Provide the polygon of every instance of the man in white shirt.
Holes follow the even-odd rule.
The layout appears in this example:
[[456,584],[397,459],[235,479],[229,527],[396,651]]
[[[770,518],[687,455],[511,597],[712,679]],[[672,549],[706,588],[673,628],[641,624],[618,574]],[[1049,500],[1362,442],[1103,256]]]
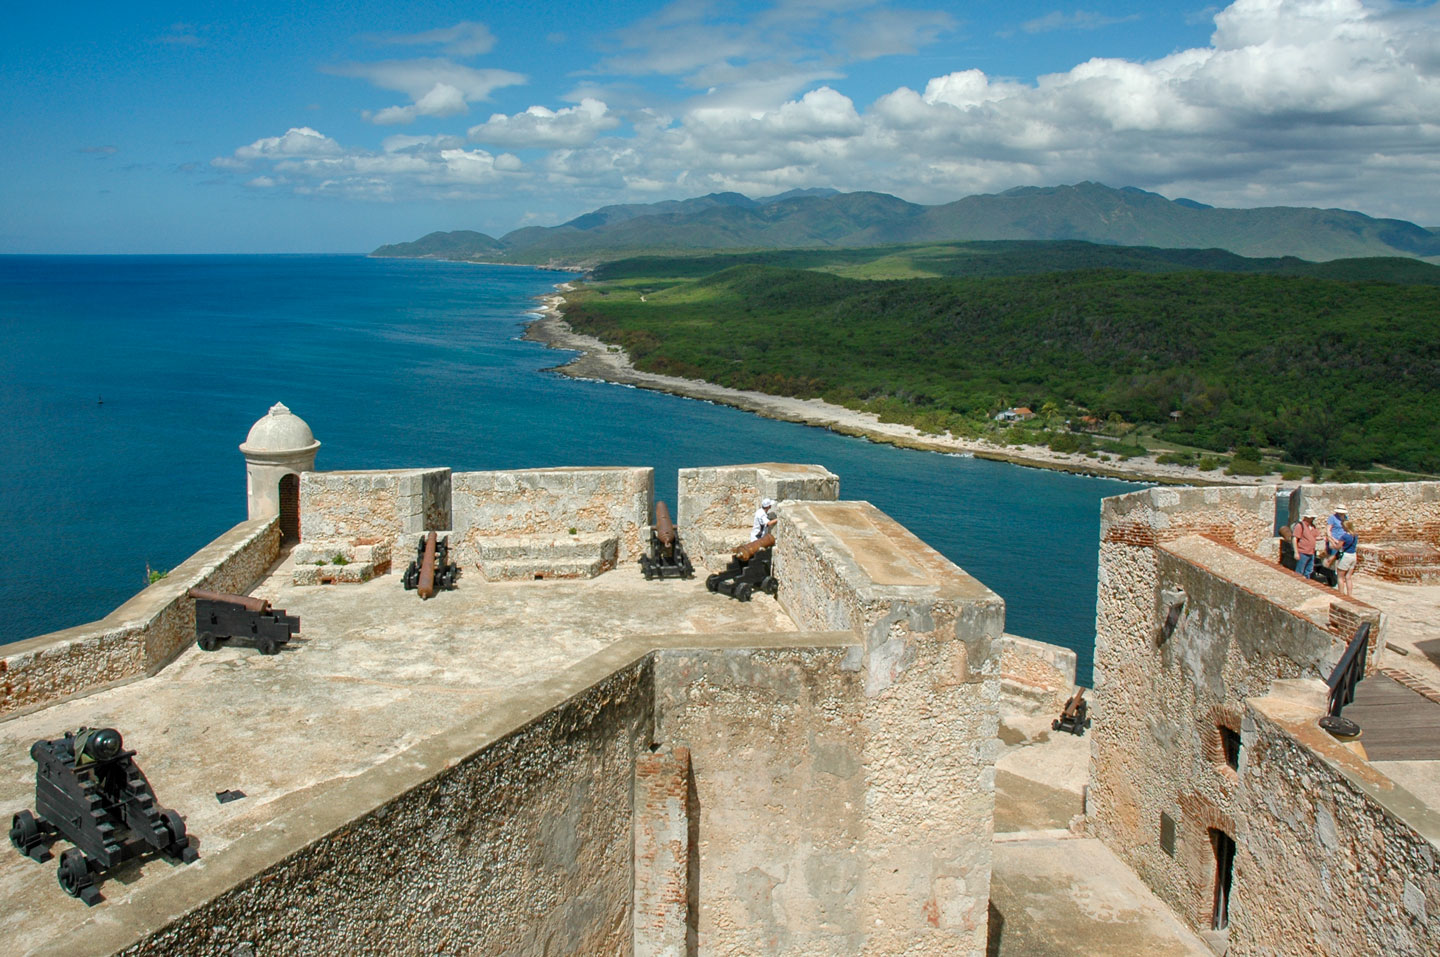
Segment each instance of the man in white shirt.
[[754,516],[751,541],[759,540],[771,531],[777,519],[771,515],[776,503],[771,498],[764,498]]

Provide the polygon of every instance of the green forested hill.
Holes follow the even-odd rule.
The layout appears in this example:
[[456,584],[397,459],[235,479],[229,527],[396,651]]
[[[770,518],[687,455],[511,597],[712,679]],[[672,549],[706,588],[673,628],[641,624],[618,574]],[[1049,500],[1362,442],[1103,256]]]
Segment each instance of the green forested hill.
[[650,279],[621,264],[607,281],[570,295],[565,315],[577,329],[626,346],[640,368],[777,394],[816,396],[935,428],[971,431],[999,407],[1046,404],[1158,426],[1173,441],[1221,450],[1241,445],[1280,446],[1293,461],[1440,470],[1440,288],[1430,285],[1194,271],[1153,273],[1099,269],[981,278],[930,278],[864,281],[810,270],[741,264],[701,278],[675,278],[692,266],[652,261]]
[[1259,273],[1323,278],[1440,285],[1440,266],[1402,257],[1378,257],[1311,262],[1294,257],[1250,258],[1219,249],[1174,249],[1109,245],[1080,241],[976,241],[842,249],[756,250],[746,252],[634,257],[601,264],[592,271],[596,279],[615,280],[638,277],[699,278],[735,265],[762,265],[816,270],[854,278],[921,278],[1013,276],[1071,270],[1106,268],[1143,272],[1208,271]]

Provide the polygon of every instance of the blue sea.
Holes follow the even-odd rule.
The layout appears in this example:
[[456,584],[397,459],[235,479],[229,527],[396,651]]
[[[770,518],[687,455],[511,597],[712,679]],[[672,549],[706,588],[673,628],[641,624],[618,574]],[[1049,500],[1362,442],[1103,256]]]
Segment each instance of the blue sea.
[[841,476],[841,497],[871,501],[1007,599],[1007,630],[1078,650],[1082,683],[1089,683],[1094,634],[1099,499],[1139,486],[954,456],[903,450],[697,401],[603,383],[571,380],[546,371],[569,356],[518,338],[536,299],[568,276],[536,269],[342,256],[0,257],[0,644],[98,619],[143,587],[146,567],[170,569],[246,515],[244,460],[238,450],[251,424],[279,400],[307,421],[321,442],[318,469],[442,466],[467,470],[573,465],[653,465],[657,496],[674,508],[677,468],[756,461],[818,462]]

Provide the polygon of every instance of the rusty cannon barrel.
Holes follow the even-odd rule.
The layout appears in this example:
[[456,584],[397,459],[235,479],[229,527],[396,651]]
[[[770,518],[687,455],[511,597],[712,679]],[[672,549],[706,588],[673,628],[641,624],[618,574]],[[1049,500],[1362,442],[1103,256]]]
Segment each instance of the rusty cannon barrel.
[[673,553],[673,549],[676,541],[676,531],[665,503],[661,501],[656,503],[655,534],[656,538],[666,553],[666,557],[670,557]]
[[650,541],[648,553],[639,557],[639,564],[645,580],[679,578],[690,578],[693,574],[693,566],[684,549],[667,507],[662,500],[655,503],[655,519],[650,531]]
[[778,583],[771,573],[772,558],[771,549],[775,542],[775,537],[772,532],[756,540],[732,549],[730,563],[724,571],[708,576],[706,586],[709,591],[721,593],[742,601],[748,601],[756,591],[773,596],[777,594]]
[[435,579],[436,551],[438,537],[436,531],[430,531],[426,537],[420,567],[416,591],[421,599],[428,599],[434,596],[435,590]]
[[270,602],[264,599],[249,596],[211,591],[197,588],[190,588],[187,592],[188,596],[193,599],[215,602],[220,602],[239,606],[250,612],[261,613],[269,612],[271,608]]
[[737,547],[731,553],[742,562],[748,562],[759,552],[774,545],[775,539],[773,533],[768,533],[759,539]]

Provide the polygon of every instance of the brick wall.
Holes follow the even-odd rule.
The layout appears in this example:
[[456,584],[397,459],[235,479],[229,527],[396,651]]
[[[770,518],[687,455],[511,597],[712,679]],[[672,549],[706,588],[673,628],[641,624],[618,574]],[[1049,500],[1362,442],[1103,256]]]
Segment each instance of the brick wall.
[[698,800],[693,779],[689,749],[680,745],[638,754],[635,770],[634,864],[635,876],[633,957],[683,957],[695,953],[698,942],[699,891],[698,856]]

